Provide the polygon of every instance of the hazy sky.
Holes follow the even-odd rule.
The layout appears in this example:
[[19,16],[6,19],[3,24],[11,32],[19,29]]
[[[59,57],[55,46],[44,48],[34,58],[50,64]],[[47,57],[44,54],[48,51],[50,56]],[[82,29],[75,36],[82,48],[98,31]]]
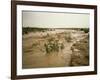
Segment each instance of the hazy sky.
[[29,27],[27,26],[32,27],[37,27],[50,28],[48,27],[53,28],[76,28],[74,27],[78,28],[80,27],[81,28],[85,28],[89,27],[89,14],[85,14],[73,13],[62,13],[48,12],[37,12],[27,11],[23,11],[22,14],[22,19],[23,25],[21,26],[25,27]]

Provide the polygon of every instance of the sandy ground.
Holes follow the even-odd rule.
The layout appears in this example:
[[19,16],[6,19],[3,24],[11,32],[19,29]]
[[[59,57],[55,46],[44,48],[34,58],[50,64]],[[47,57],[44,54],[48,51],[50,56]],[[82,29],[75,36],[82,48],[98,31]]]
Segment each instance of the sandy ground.
[[[34,32],[33,34],[33,32],[23,35],[23,45],[22,43],[23,49],[22,65],[22,66],[24,69],[27,68],[36,68],[51,67],[63,67],[70,66],[71,60],[72,51],[71,48],[73,44],[77,41],[79,41],[83,39],[86,34],[87,33],[82,32],[84,31],[68,30],[56,30],[54,31],[38,32]],[[59,40],[59,42],[64,44],[64,48],[63,50],[59,50],[59,52],[52,52],[49,54],[46,53],[45,49],[44,44],[47,43],[48,38],[51,38],[49,37],[54,37],[54,38]],[[65,39],[66,33],[65,35],[66,31],[68,33],[70,33],[71,39],[70,43],[69,41],[68,43]],[[50,34],[49,35],[49,36],[46,35]]]

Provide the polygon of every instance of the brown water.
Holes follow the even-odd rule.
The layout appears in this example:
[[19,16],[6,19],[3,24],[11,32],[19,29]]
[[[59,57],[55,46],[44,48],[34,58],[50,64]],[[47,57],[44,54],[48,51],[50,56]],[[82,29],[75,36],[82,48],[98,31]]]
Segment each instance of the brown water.
[[48,32],[50,31],[43,33],[30,33],[23,36],[23,53],[22,64],[23,62],[22,66],[24,69],[27,68],[36,68],[51,67],[61,67],[70,66],[71,58],[71,56],[72,52],[71,47],[75,41],[79,40],[79,39],[83,38],[84,33],[82,32],[77,32],[72,30],[72,32],[75,32],[71,34],[73,40],[71,41],[73,42],[66,42],[63,38],[63,37],[62,33],[61,36],[62,38],[59,38],[59,41],[63,42],[65,47],[64,49],[59,51],[60,52],[53,52],[49,54],[46,54],[45,50],[43,45],[45,44],[43,43],[47,42],[47,39],[48,37],[43,38],[44,35],[45,37],[46,33],[53,33],[49,36],[54,36],[63,32],[64,32],[66,31],[61,31],[57,30],[59,31]]

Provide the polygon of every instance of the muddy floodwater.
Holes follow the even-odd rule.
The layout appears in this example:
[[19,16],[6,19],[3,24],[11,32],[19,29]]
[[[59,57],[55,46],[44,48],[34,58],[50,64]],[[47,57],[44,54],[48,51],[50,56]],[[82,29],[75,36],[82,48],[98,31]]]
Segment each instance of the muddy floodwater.
[[26,34],[23,34],[22,39],[22,67],[23,69],[34,68],[38,68],[55,67],[59,67],[76,66],[85,66],[89,65],[89,47],[88,45],[89,41],[88,43],[89,37],[89,33],[85,33],[84,31],[78,30],[74,30],[60,29],[62,30],[58,29],[55,29],[55,30],[40,32],[30,32]]

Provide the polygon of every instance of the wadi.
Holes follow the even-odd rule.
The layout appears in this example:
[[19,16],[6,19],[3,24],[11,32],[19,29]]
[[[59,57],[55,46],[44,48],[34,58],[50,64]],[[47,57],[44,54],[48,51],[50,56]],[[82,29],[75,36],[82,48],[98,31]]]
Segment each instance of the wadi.
[[22,67],[23,69],[34,68],[41,68],[58,67],[66,67],[83,66],[88,66],[89,64],[89,29],[87,28],[35,28],[26,27],[22,28]]

